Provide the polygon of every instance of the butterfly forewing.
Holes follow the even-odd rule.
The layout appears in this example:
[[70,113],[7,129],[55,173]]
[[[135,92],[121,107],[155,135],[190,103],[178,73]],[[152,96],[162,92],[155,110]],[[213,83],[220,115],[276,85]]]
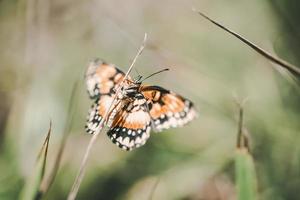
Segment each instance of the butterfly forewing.
[[142,93],[148,101],[149,112],[151,117],[154,124],[153,125],[156,131],[161,131],[173,127],[179,127],[184,125],[192,120],[196,117],[196,112],[192,102],[188,100],[177,94],[158,86],[142,86],[141,89]]
[[[90,110],[88,116],[87,122],[85,126],[87,132],[93,134],[98,129],[100,122],[108,111],[110,105],[113,99],[113,96],[118,86],[125,76],[124,73],[112,64],[108,64],[103,61],[97,59],[89,64],[89,65],[85,75],[87,88],[90,98],[95,99],[95,101]],[[130,77],[127,79],[131,80]]]
[[102,95],[107,95],[111,96],[115,93],[114,89],[116,89],[116,86],[123,80],[124,76],[125,76],[123,72],[113,65],[112,64],[108,64],[103,61],[97,59],[89,64],[88,68],[85,75],[87,88],[90,98],[95,99],[93,98],[98,98]]

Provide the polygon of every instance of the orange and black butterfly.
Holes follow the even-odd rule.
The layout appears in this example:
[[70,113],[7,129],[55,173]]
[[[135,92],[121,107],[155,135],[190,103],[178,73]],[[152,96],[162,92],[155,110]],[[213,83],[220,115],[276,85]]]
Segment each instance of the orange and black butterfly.
[[[130,150],[144,145],[150,135],[151,128],[154,132],[159,132],[165,129],[182,126],[195,118],[197,115],[192,102],[177,94],[158,86],[150,86],[142,85],[142,78],[140,75],[135,81],[129,77],[124,81],[116,97],[117,102],[112,108],[105,123],[109,128],[107,134],[113,142],[123,149]],[[116,90],[119,86],[125,76],[123,72],[113,65],[99,60],[95,60],[89,64],[86,74],[86,79],[87,89],[91,99],[95,101],[90,110],[86,126],[86,131],[92,135],[99,127],[100,122],[108,110],[113,100]]]

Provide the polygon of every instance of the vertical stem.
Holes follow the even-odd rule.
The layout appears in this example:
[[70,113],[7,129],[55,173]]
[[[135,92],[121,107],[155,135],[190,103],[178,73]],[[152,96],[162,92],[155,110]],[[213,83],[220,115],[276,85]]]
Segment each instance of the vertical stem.
[[117,89],[112,102],[110,105],[108,110],[105,115],[101,121],[97,130],[95,133],[92,137],[88,145],[82,161],[81,164],[79,171],[76,177],[70,192],[67,199],[69,200],[73,200],[76,198],[79,188],[84,176],[87,162],[91,149],[94,144],[104,125],[104,123],[109,115],[111,111],[112,106],[116,103],[116,97],[120,90],[124,82],[127,78],[140,54],[143,52],[147,38],[147,34],[145,33],[143,42],[138,51],[129,68],[124,77],[122,81]]
[[242,138],[243,132],[243,109],[241,105],[239,103],[239,116],[238,129],[237,142],[236,144],[237,148],[241,148],[243,144],[242,145],[243,141],[243,136]]

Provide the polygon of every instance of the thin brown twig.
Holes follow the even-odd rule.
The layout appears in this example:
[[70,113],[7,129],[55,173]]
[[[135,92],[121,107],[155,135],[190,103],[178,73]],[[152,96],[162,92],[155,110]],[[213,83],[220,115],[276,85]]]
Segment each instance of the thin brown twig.
[[297,67],[279,58],[277,58],[270,53],[253,43],[245,38],[239,34],[229,29],[217,22],[198,10],[194,9],[192,10],[197,13],[201,16],[225,31],[237,38],[241,41],[266,58],[272,62],[282,67],[287,70],[293,74],[298,76],[299,78],[300,76],[300,68]]
[[49,142],[52,129],[52,120],[50,120],[49,128],[45,139],[41,149],[37,157],[38,159],[42,156],[43,152],[43,147],[47,146],[46,147],[47,150],[49,148],[47,147]]
[[247,99],[240,101],[235,97],[235,99],[234,99],[238,107],[239,111],[238,125],[237,138],[236,145],[237,149],[246,149],[249,153],[250,151],[249,136],[248,131],[244,125],[244,104],[246,103]]
[[[45,157],[44,155],[43,166],[41,174],[41,178],[43,179],[45,173],[46,165],[48,150],[50,137],[52,129],[52,122],[50,119],[50,123],[47,135],[42,147],[42,148],[38,156],[38,158],[39,160],[42,155],[44,152]],[[45,151],[44,149],[45,147]]]
[[143,41],[136,55],[131,63],[131,64],[122,81],[117,89],[112,102],[110,105],[108,110],[101,121],[97,130],[91,138],[86,150],[82,161],[80,167],[79,171],[76,177],[70,192],[67,199],[69,200],[73,200],[76,198],[79,188],[84,176],[87,162],[91,149],[94,144],[104,125],[104,123],[109,115],[111,111],[112,106],[115,105],[116,97],[128,76],[132,69],[136,61],[139,56],[143,51],[144,50],[147,38],[147,34],[145,33]]
[[243,108],[239,103],[239,117],[238,126],[237,141],[236,145],[238,149],[242,147],[243,133]]
[[250,144],[251,144],[250,141],[251,143],[250,138],[251,140],[250,135],[248,129],[244,127],[243,130],[243,145],[246,150],[247,148],[248,153],[252,154],[251,153],[251,151]]

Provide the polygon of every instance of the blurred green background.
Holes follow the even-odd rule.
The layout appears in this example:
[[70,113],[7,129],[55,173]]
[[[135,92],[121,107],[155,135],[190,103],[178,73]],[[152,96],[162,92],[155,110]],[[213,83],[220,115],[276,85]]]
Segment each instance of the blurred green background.
[[[74,103],[73,118],[71,129],[58,175],[45,199],[65,199],[72,185],[88,142],[91,136],[85,133],[84,128],[86,116],[91,103],[85,89],[84,72],[89,61],[98,57],[115,64],[125,71],[133,58],[142,40],[144,33],[148,33],[148,44],[135,66],[139,73],[145,75],[168,66],[170,71],[149,79],[148,83],[162,86],[179,93],[193,101],[199,112],[199,117],[187,126],[158,134],[154,133],[145,146],[130,152],[125,152],[113,144],[104,134],[100,136],[91,153],[85,177],[79,191],[78,199],[148,199],[154,189],[153,199],[236,199],[233,162],[237,130],[237,108],[233,97],[248,98],[245,108],[245,125],[251,134],[251,145],[257,173],[258,195],[259,199],[285,200],[299,200],[300,176],[300,93],[297,84],[289,80],[278,68],[234,38],[209,23],[192,11],[192,6],[200,10],[278,56],[300,67],[300,2],[296,0],[255,0],[251,1],[241,0],[224,1],[218,0],[184,1],[175,0],[157,1],[135,0],[120,1],[104,0],[0,0],[0,187],[0,199],[17,199],[26,179],[33,173],[36,157],[47,132],[50,118],[54,124],[50,142],[47,169],[51,169],[63,134],[69,112],[68,107],[70,103]],[[70,101],[71,91],[76,81],[79,82],[75,97]]]

